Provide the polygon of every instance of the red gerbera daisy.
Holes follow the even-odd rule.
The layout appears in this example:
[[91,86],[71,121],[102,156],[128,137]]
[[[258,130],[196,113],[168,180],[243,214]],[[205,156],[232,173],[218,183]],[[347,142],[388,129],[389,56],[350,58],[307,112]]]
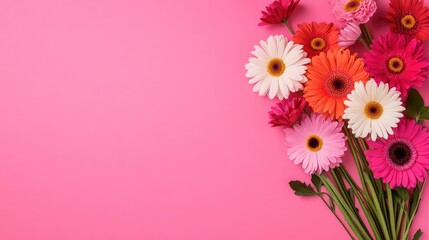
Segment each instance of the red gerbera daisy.
[[308,55],[307,57],[311,58],[321,52],[326,52],[329,50],[334,50],[338,48],[338,44],[339,30],[333,23],[324,23],[326,22],[318,23],[313,22],[311,23],[302,24],[298,25],[298,29],[299,28],[293,38],[294,43],[302,44],[304,50]]
[[390,7],[388,11],[387,19],[390,23],[391,31],[414,37],[420,40],[425,40],[429,39],[429,9],[423,5],[423,0],[391,0]]
[[263,15],[260,19],[261,21],[258,26],[262,26],[271,24],[275,24],[286,23],[300,0],[276,0],[266,7],[267,12],[263,11],[262,10],[262,15]]

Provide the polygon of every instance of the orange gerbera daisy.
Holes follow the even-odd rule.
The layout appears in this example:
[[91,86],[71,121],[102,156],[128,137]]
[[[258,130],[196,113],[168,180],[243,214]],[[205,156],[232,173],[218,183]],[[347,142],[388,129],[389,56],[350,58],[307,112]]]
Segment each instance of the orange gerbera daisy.
[[308,57],[310,58],[317,55],[321,52],[326,52],[329,50],[334,50],[338,48],[339,29],[332,23],[324,23],[326,22],[319,23],[313,22],[311,23],[299,24],[298,27],[299,28],[296,32],[293,38],[293,41],[304,46],[303,49],[308,53]]
[[364,61],[355,54],[351,55],[349,50],[340,49],[333,51],[323,52],[318,56],[313,57],[311,64],[308,65],[307,73],[308,81],[305,86],[304,91],[304,96],[306,100],[315,112],[322,113],[334,119],[342,120],[342,116],[345,108],[344,101],[347,95],[353,90],[355,82],[362,81],[366,83],[370,78],[369,74],[364,71]]

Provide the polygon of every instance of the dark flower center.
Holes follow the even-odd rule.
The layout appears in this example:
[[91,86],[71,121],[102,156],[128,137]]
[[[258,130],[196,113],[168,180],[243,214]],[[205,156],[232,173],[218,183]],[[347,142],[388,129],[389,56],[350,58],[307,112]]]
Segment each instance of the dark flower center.
[[398,142],[394,143],[390,146],[388,151],[390,160],[395,164],[399,166],[402,166],[406,164],[411,160],[412,152],[411,148],[406,143],[402,142]]
[[307,149],[313,152],[317,152],[317,151],[321,150],[321,149],[323,145],[323,140],[318,136],[316,135],[312,135],[307,138]]
[[323,38],[319,37],[314,37],[316,38],[311,39],[310,44],[310,48],[316,51],[320,51],[324,50],[327,44],[327,43]]
[[408,30],[412,29],[416,26],[417,22],[415,17],[413,15],[407,14],[409,15],[405,15],[401,18],[400,23],[402,26],[404,28]]
[[286,68],[286,66],[282,59],[277,58],[273,58],[275,59],[270,60],[267,65],[267,69],[268,73],[272,76],[278,77],[282,75],[284,72]]
[[333,79],[332,85],[336,90],[340,90],[344,88],[344,84],[345,85],[343,80],[341,79],[335,79],[334,81]]
[[387,66],[388,70],[392,73],[400,73],[404,70],[405,66],[404,62],[400,57],[394,56],[387,60]]
[[381,104],[375,101],[372,101],[367,103],[364,109],[364,112],[367,117],[371,119],[379,119],[383,112],[383,108]]
[[327,78],[325,85],[327,92],[327,93],[333,97],[343,97],[350,93],[353,87],[353,83],[351,78],[348,74],[341,72],[335,72],[331,74]]
[[345,5],[344,6],[344,10],[348,12],[352,12],[357,10],[359,8],[361,0],[351,0]]

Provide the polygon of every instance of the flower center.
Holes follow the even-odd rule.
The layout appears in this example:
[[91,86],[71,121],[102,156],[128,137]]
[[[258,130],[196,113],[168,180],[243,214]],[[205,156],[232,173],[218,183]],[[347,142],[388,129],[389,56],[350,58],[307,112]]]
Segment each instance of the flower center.
[[371,119],[377,119],[381,116],[383,112],[383,108],[381,104],[377,102],[373,101],[372,101],[368,103],[367,103],[365,107],[364,112],[367,117]]
[[272,76],[277,76],[275,77],[281,76],[284,72],[286,68],[286,66],[282,59],[277,58],[273,58],[275,59],[270,60],[267,65],[267,69],[268,73]]
[[397,57],[392,57],[388,60],[387,64],[388,70],[392,73],[401,73],[404,69],[405,66],[403,60],[401,58]]
[[310,46],[313,50],[318,51],[322,51],[326,46],[326,42],[323,38],[317,37],[313,38],[310,42]]
[[323,145],[323,140],[317,135],[310,135],[307,139],[307,143],[306,145],[308,150],[312,152],[316,152],[320,151]]
[[345,5],[344,6],[344,10],[348,12],[353,12],[357,10],[360,6],[362,0],[351,0]]
[[327,91],[327,93],[333,97],[343,97],[350,93],[353,87],[353,83],[350,76],[346,73],[341,71],[337,71],[328,75],[327,80],[325,84],[325,87]]
[[415,27],[416,23],[416,21],[415,17],[409,14],[404,16],[403,16],[400,21],[401,25],[405,28],[407,29],[411,29]]
[[389,157],[391,161],[395,164],[399,166],[402,166],[406,164],[411,160],[412,156],[412,151],[409,145],[403,142],[398,141],[394,143],[389,147],[388,152]]

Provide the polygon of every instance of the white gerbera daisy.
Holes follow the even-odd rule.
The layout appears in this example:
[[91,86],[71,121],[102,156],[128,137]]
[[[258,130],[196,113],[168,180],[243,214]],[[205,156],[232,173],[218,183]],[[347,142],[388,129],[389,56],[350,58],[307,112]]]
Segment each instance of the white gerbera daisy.
[[396,91],[396,88],[389,88],[389,85],[382,82],[378,85],[373,78],[364,85],[363,82],[356,82],[353,91],[347,95],[348,100],[343,101],[347,107],[343,116],[344,119],[349,119],[348,127],[352,129],[352,133],[357,137],[361,137],[365,138],[369,134],[371,134],[371,138],[374,142],[379,137],[386,139],[393,134],[392,128],[396,128],[398,123],[403,115],[401,112],[406,109],[402,105],[400,97],[400,92]]
[[260,41],[260,46],[255,46],[255,50],[251,53],[257,58],[250,58],[249,63],[245,66],[247,70],[246,77],[251,78],[248,83],[255,84],[252,91],[259,92],[260,97],[268,94],[269,98],[273,99],[276,95],[279,99],[288,98],[291,92],[295,92],[303,89],[303,85],[307,80],[305,75],[307,67],[305,65],[309,63],[311,59],[307,58],[306,59],[307,53],[302,50],[303,46],[287,40],[283,35],[279,35],[275,36],[270,36],[265,43],[265,41]]

